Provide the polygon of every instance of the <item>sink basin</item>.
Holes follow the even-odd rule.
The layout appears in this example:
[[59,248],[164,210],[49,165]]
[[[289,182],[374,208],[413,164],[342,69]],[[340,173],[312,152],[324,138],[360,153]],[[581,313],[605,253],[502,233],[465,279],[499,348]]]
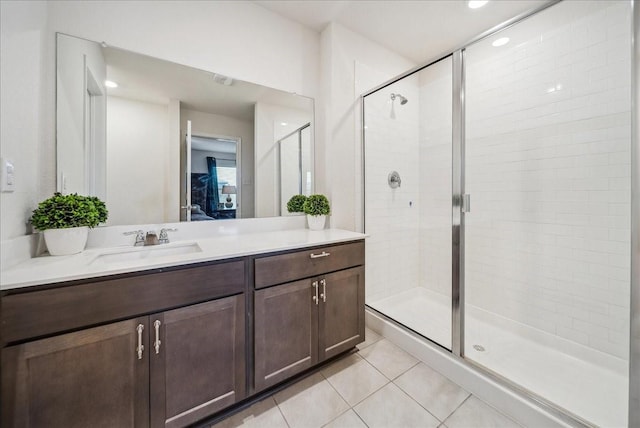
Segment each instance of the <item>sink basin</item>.
[[187,254],[197,253],[202,251],[199,245],[195,242],[188,243],[164,244],[153,246],[112,250],[99,254],[91,263],[116,263],[139,260],[147,260],[164,257]]

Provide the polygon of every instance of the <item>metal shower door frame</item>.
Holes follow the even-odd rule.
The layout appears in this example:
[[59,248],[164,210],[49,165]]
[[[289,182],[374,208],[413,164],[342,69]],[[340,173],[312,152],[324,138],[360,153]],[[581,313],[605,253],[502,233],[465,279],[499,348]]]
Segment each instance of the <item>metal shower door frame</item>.
[[[362,196],[361,205],[363,231],[366,231],[365,176],[365,97],[401,80],[410,75],[432,65],[449,56],[453,57],[452,195],[452,315],[451,319],[452,333],[451,354],[463,364],[473,367],[498,383],[533,401],[560,420],[569,424],[585,425],[585,421],[574,415],[569,415],[550,402],[466,358],[464,350],[465,330],[464,317],[465,289],[464,262],[465,246],[463,201],[465,192],[465,48],[498,32],[519,23],[562,1],[552,0],[547,3],[515,17],[490,29],[453,50],[430,60],[372,89],[361,95],[361,136]],[[629,426],[640,425],[640,352],[640,220],[640,178],[640,72],[640,0],[628,0],[632,10],[632,53],[632,102],[631,172],[631,270],[630,275],[631,325],[629,367]]]

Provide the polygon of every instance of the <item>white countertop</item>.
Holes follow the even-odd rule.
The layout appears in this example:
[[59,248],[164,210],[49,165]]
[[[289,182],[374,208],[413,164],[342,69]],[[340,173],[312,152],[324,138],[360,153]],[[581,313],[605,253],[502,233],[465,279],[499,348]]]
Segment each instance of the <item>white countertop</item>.
[[77,255],[65,256],[43,256],[29,259],[0,272],[0,291],[38,285],[140,271],[207,261],[218,260],[307,247],[364,239],[367,235],[338,229],[330,229],[319,231],[313,231],[306,229],[295,229],[264,232],[243,233],[232,235],[209,237],[179,241],[150,247],[135,247],[141,251],[152,248],[171,248],[196,243],[202,251],[187,254],[171,255],[142,259],[135,259],[105,263],[97,260],[101,255],[134,247],[91,248]]

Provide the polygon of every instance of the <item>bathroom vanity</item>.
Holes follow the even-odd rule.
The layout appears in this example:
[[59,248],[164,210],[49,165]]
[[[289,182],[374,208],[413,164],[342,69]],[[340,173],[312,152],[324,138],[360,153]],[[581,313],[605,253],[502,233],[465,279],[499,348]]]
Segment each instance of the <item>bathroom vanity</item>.
[[[125,262],[111,268],[115,273],[63,281],[9,287],[2,290],[2,426],[120,426],[185,426],[209,417],[348,350],[364,340],[364,235],[341,231],[316,235],[303,231],[313,239],[291,245],[284,234],[271,234],[271,250],[250,251],[255,236],[246,235],[245,255],[219,253],[207,260],[207,250],[196,254],[191,262],[183,255],[179,263],[169,257],[150,268],[143,268],[144,262],[128,263],[138,267],[126,273]],[[204,251],[208,244],[199,242]]]

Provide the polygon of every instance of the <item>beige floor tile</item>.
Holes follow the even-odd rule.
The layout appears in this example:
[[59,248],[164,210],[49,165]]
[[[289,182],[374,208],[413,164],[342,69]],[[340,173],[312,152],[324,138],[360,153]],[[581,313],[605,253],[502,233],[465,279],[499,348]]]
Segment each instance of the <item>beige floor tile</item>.
[[355,405],[390,381],[365,360],[356,354],[353,354],[324,369],[321,373],[346,401],[351,406]]
[[406,428],[419,427],[423,428],[436,427],[441,423],[435,417],[428,412],[391,382],[353,408],[369,428]]
[[448,418],[444,422],[448,428],[519,428],[521,426],[474,396],[471,396]]
[[325,428],[368,428],[365,424],[358,416],[354,411],[350,409],[332,421],[328,424],[323,427]]
[[423,363],[419,363],[399,377],[393,382],[397,385],[415,400],[440,420],[444,421],[455,409],[459,407],[470,394],[459,386],[438,372]]
[[364,358],[388,378],[392,380],[394,379],[418,363],[418,360],[398,347],[394,345],[386,339],[382,339],[358,352]]
[[365,328],[365,341],[357,345],[357,349],[361,350],[382,339],[382,336],[381,336],[372,330],[368,328]]
[[224,420],[217,424],[212,426],[212,428],[228,428],[243,427],[262,428],[266,427],[273,428],[289,428],[273,397],[269,397]]
[[321,427],[349,409],[349,406],[343,399],[319,372],[300,381],[288,388],[274,395],[276,402],[290,427],[294,428],[303,427]]

